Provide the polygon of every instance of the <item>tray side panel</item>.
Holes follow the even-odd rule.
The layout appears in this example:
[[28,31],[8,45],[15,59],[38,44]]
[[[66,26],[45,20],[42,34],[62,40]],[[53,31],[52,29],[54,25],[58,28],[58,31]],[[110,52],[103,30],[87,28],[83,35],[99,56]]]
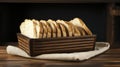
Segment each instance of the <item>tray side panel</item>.
[[21,34],[19,34],[18,37],[19,47],[28,53],[29,55],[34,56],[42,54],[55,53],[64,53],[77,52],[86,51],[93,50],[95,45],[96,37],[95,35],[85,36],[75,37],[71,37],[61,38],[63,37],[59,38],[53,38],[37,39],[31,39]]

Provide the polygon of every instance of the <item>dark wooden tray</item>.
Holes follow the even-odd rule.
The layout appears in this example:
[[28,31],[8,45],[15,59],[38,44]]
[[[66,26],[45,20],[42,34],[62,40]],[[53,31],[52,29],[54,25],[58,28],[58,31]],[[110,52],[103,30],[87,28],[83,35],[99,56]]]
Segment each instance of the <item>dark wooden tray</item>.
[[93,50],[95,45],[96,37],[95,35],[89,35],[77,37],[69,37],[53,38],[46,38],[42,39],[44,38],[38,39],[32,39],[25,36],[19,33],[17,33],[18,43],[19,44],[18,47],[22,49],[26,52],[31,56],[34,56],[42,54],[55,53],[64,53],[75,52],[86,51]]

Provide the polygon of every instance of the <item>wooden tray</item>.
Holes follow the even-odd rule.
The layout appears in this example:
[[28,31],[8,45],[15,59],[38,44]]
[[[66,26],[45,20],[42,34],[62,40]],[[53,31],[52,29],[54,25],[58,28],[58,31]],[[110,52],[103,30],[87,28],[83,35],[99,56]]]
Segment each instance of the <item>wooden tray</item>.
[[93,50],[95,45],[96,37],[95,35],[89,35],[77,37],[68,37],[54,38],[34,39],[29,38],[19,33],[17,33],[18,43],[19,44],[18,47],[22,49],[26,52],[31,56],[34,56],[42,54],[53,53],[64,53],[75,52],[86,51]]

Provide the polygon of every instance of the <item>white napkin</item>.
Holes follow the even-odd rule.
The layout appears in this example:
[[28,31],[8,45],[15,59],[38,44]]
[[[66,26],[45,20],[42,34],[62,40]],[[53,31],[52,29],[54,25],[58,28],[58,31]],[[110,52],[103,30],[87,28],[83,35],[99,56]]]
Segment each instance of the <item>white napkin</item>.
[[7,46],[6,50],[8,54],[21,56],[24,57],[29,58],[44,59],[55,60],[59,60],[74,61],[79,61],[86,60],[90,58],[95,56],[104,52],[110,48],[110,44],[106,42],[96,42],[95,46],[95,50],[83,52],[79,52],[67,53],[58,53],[48,54],[44,54],[33,57],[29,56],[26,52],[17,47],[9,45]]

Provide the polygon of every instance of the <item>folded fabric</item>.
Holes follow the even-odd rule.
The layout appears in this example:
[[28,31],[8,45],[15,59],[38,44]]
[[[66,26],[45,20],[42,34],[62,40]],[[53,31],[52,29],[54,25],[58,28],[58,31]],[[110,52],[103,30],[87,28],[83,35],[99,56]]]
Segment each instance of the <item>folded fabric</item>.
[[8,45],[6,49],[7,53],[12,55],[16,55],[28,58],[43,59],[55,60],[59,60],[74,61],[79,61],[86,60],[100,54],[104,52],[110,48],[110,44],[106,42],[96,42],[95,45],[95,50],[83,52],[79,52],[67,53],[59,53],[47,54],[43,54],[33,57],[29,56],[26,52],[19,48],[14,46]]

